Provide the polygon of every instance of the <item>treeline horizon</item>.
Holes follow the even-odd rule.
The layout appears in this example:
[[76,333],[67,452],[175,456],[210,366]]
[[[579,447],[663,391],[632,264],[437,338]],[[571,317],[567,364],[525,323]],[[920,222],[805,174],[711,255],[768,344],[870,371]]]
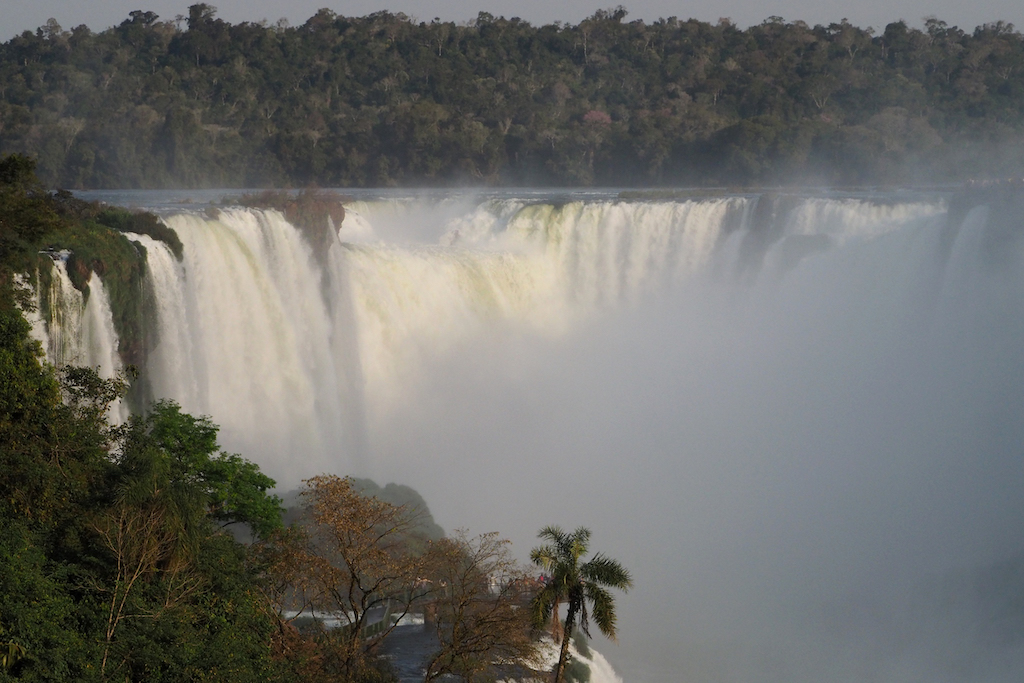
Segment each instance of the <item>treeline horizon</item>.
[[220,20],[213,6],[197,4],[175,22],[138,9],[117,26],[97,33],[82,25],[66,31],[55,20],[0,44],[0,152],[32,155],[45,184],[70,188],[355,187],[483,185],[617,186],[848,185],[948,183],[1024,175],[1024,38],[1010,23],[996,22],[967,31],[930,17],[921,30],[897,20],[878,32],[842,21],[824,26],[772,17],[743,31],[726,19],[715,24],[672,17],[653,22],[629,21],[626,9],[600,10],[578,24],[534,25],[481,12],[473,22],[418,22],[387,12],[349,18],[324,9],[299,26]]

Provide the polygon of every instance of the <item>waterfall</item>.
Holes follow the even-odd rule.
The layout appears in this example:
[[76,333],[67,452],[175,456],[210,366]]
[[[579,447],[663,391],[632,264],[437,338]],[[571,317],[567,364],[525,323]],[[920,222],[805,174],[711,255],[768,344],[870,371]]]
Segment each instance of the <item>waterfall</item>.
[[167,219],[184,244],[184,260],[178,264],[165,246],[146,239],[150,272],[156,286],[160,339],[147,370],[155,395],[175,398],[186,411],[211,415],[222,428],[222,444],[241,450],[279,477],[302,467],[307,458],[324,466],[327,454],[336,459],[344,452],[343,426],[349,381],[343,356],[337,352],[331,301],[325,299],[321,287],[329,286],[298,232],[276,212],[228,210],[215,219],[185,213]]
[[[586,525],[595,530],[595,546],[633,568],[637,589],[621,602],[621,647],[599,647],[627,680],[945,680],[940,672],[959,671],[972,680],[1018,679],[1018,637],[976,614],[975,598],[961,595],[966,622],[935,605],[924,611],[909,598],[919,578],[982,567],[1024,554],[1020,537],[1024,385],[1024,252],[1018,202],[951,210],[945,198],[894,193],[855,197],[789,194],[739,195],[669,201],[556,200],[509,194],[497,197],[384,199],[352,203],[328,254],[314,254],[298,230],[275,211],[228,209],[214,216],[184,210],[164,218],[185,245],[181,262],[163,244],[143,236],[159,331],[144,371],[155,396],[168,397],[221,425],[221,444],[250,458],[287,487],[323,471],[411,483],[424,494],[442,525],[500,530],[525,550],[545,524]],[[97,359],[117,347],[104,325],[91,321],[57,261],[49,301],[58,311],[41,315],[49,357]],[[88,305],[104,321],[102,283],[94,277]]]
[[[40,338],[47,360],[58,367],[70,364],[91,365],[90,359],[86,358],[84,352],[96,346],[91,339],[86,339],[83,333],[83,314],[85,306],[85,297],[73,286],[67,271],[67,253],[61,253],[53,260],[48,298],[51,304],[46,311],[40,310],[38,317],[42,324],[35,323],[33,327]],[[37,301],[41,300],[41,296],[37,296]]]
[[[859,200],[810,198],[791,201],[786,211],[764,210],[775,198],[725,197],[661,202],[574,201],[557,205],[513,199],[485,200],[469,205],[451,200],[430,206],[396,200],[353,203],[326,260],[319,264],[299,232],[275,211],[227,209],[216,215],[181,212],[164,219],[185,245],[181,263],[163,243],[143,235],[127,235],[146,248],[148,271],[156,296],[157,338],[144,370],[155,396],[174,398],[186,411],[210,415],[222,430],[222,442],[258,461],[274,475],[292,481],[296,472],[312,473],[358,463],[364,456],[364,429],[379,429],[412,394],[424,366],[468,343],[504,335],[523,335],[555,340],[613,310],[631,306],[714,271],[733,279],[756,257],[760,271],[780,273],[810,253],[873,239],[943,214],[942,202],[877,203]],[[47,347],[54,362],[84,361],[109,373],[118,369],[108,304],[98,277],[84,309],[60,258],[54,268]],[[403,224],[412,240],[394,236]]]
[[111,378],[123,368],[117,352],[117,339],[108,297],[100,277],[93,273],[87,283],[89,293],[88,300],[72,283],[67,271],[67,254],[58,254],[53,262],[48,297],[50,304],[45,311],[41,310],[41,297],[38,292],[35,297],[36,310],[32,316],[33,334],[42,344],[47,360],[55,366],[76,365],[95,368],[101,377]]

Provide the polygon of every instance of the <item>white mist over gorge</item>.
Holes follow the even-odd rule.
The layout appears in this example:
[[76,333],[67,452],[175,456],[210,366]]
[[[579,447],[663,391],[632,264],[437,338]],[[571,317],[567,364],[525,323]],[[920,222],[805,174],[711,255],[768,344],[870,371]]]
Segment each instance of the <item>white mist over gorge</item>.
[[[163,214],[185,246],[181,262],[159,241],[132,235],[146,249],[159,340],[141,370],[149,390],[221,425],[221,444],[255,461],[285,488],[324,471],[406,483],[421,491],[442,527],[503,532],[524,558],[542,525],[590,526],[594,549],[620,560],[634,575],[636,589],[618,599],[620,643],[593,643],[626,681],[1020,681],[1024,664],[1024,202],[1010,194],[963,205],[943,194],[910,193],[735,195],[665,199],[510,191],[491,195],[357,195],[328,253],[317,254],[279,212],[232,208],[206,213],[180,208]],[[74,328],[81,360],[114,371],[116,340],[102,318],[103,286],[95,276],[80,322],[37,324],[53,360],[65,358],[68,330]],[[51,295],[59,309],[83,307]]]

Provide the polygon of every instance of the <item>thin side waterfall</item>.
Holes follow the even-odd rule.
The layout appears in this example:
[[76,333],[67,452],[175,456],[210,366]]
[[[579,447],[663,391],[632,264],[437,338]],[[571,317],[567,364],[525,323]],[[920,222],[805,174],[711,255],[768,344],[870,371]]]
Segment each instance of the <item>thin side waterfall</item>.
[[48,298],[51,304],[43,317],[46,337],[42,340],[48,360],[54,365],[60,367],[70,364],[91,365],[91,359],[87,357],[87,351],[96,347],[95,340],[85,337],[83,326],[85,303],[84,295],[73,286],[67,271],[66,255],[62,255],[53,261]]
[[87,284],[90,294],[81,315],[80,339],[82,343],[77,357],[70,362],[96,368],[100,376],[106,378],[114,377],[123,367],[117,351],[118,342],[108,295],[99,276],[93,273]]
[[47,295],[50,304],[46,311],[39,310],[42,297],[36,294],[37,314],[33,321],[34,327],[49,362],[58,367],[66,365],[78,365],[97,368],[101,377],[110,378],[121,369],[122,365],[117,353],[117,339],[107,294],[100,277],[92,273],[87,284],[89,291],[88,300],[72,283],[67,271],[66,256],[54,259],[51,274],[50,285]]
[[[88,297],[74,287],[67,270],[67,253],[54,254],[46,299],[49,305],[44,308],[42,292],[35,292],[35,310],[29,315],[33,337],[40,342],[47,361],[58,368],[68,365],[74,365],[94,368],[103,379],[111,379],[123,370],[123,364],[118,353],[118,339],[114,326],[108,295],[100,277],[93,273],[87,283]],[[116,424],[127,418],[128,408],[118,400],[111,406],[110,417]]]

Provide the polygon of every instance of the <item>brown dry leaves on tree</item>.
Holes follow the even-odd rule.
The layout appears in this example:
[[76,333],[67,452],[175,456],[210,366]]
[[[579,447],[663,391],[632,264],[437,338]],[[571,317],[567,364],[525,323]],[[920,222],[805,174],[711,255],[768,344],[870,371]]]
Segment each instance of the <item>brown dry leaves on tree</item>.
[[439,648],[425,664],[427,682],[452,673],[469,681],[494,680],[498,675],[529,673],[538,653],[527,606],[538,585],[512,557],[508,542],[492,532],[471,538],[464,532],[430,543],[425,552],[423,539],[413,533],[417,519],[406,509],[360,493],[350,479],[324,474],[306,481],[302,494],[304,513],[301,523],[277,534],[258,549],[265,572],[264,591],[279,611],[339,619],[343,625],[318,635],[315,647],[283,618],[276,642],[276,653],[313,679],[353,681],[372,663],[368,656],[393,629],[395,621],[413,609],[423,609],[438,634]]
[[439,649],[427,662],[425,680],[429,682],[447,674],[454,674],[468,681],[489,680],[520,673],[537,659],[537,640],[532,637],[529,611],[526,606],[536,587],[529,573],[516,562],[510,553],[510,542],[491,532],[470,539],[463,530],[453,538],[445,538],[432,544],[430,577],[435,591],[430,611],[440,645]]
[[303,529],[282,538],[276,549],[267,549],[265,556],[270,562],[267,588],[281,609],[309,609],[321,617],[329,616],[341,620],[342,626],[326,634],[322,642],[331,644],[325,655],[342,679],[351,678],[366,662],[365,657],[394,629],[394,622],[408,612],[414,600],[423,596],[425,590],[415,590],[424,571],[426,558],[413,550],[408,536],[415,519],[405,508],[361,495],[350,480],[332,475],[323,475],[306,480],[302,495],[305,511]]

